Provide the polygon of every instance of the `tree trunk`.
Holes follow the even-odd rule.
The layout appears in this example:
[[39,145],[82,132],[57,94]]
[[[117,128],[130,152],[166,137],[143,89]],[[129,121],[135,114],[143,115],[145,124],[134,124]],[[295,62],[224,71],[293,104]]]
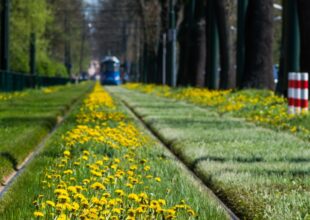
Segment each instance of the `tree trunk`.
[[298,1],[283,0],[282,23],[282,43],[280,63],[279,78],[277,86],[277,92],[287,97],[288,83],[288,76],[289,72],[300,72],[300,28],[298,14]]
[[147,73],[147,83],[156,83],[158,79],[157,78],[157,73],[158,75],[157,68],[157,64],[156,66],[157,60],[157,56],[156,51],[149,49],[148,49],[147,53],[147,57],[146,59],[147,65],[146,69]]
[[196,0],[195,13],[194,23],[193,30],[192,38],[190,40],[193,42],[191,50],[190,63],[190,70],[191,71],[186,74],[190,74],[190,84],[195,86],[202,87],[204,86],[205,82],[205,76],[206,54],[206,30],[205,11],[205,7],[204,0]]
[[215,7],[219,37],[220,53],[220,64],[221,68],[220,75],[220,89],[224,89],[235,88],[236,84],[236,74],[233,65],[232,44],[230,32],[230,26],[228,21],[229,15],[229,9],[230,5],[229,4],[230,0],[216,0],[215,3]]
[[165,33],[167,33],[168,27],[168,17],[169,13],[168,2],[167,0],[159,0],[161,6],[160,19],[160,35],[159,37],[160,39],[158,47],[158,50],[157,55],[158,53],[157,60],[157,72],[158,78],[156,82],[156,83],[161,84],[163,81],[163,64],[164,66],[163,59],[163,40],[164,42],[163,35]]
[[205,76],[206,52],[205,46],[206,42],[205,19],[205,7],[204,0],[192,0],[188,1],[184,9],[184,18],[180,28],[179,34],[180,52],[180,64],[178,81],[178,85],[189,86],[204,86]]
[[179,68],[177,84],[182,86],[186,86],[190,84],[189,74],[189,58],[191,49],[191,32],[193,17],[192,6],[192,5],[195,0],[192,0],[187,2],[183,10],[183,19],[180,25],[180,28],[178,32],[178,39],[180,47],[179,60]]
[[244,76],[242,86],[244,88],[248,88],[267,89],[274,90],[274,83],[272,69],[272,50],[273,28],[273,0],[266,0],[262,1],[254,0],[250,0],[248,6],[246,19],[245,54],[245,61]]
[[300,71],[302,72],[306,72],[310,73],[310,64],[309,60],[310,56],[310,40],[309,42],[310,36],[310,13],[309,15],[310,7],[310,1],[308,0],[298,0],[299,24],[300,22]]

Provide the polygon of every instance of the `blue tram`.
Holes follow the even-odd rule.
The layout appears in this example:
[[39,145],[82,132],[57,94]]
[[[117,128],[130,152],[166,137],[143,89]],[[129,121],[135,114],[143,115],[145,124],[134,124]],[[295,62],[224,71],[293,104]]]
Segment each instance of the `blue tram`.
[[112,56],[107,56],[101,61],[100,66],[100,80],[102,85],[117,85],[121,84],[120,67],[120,62],[116,57]]

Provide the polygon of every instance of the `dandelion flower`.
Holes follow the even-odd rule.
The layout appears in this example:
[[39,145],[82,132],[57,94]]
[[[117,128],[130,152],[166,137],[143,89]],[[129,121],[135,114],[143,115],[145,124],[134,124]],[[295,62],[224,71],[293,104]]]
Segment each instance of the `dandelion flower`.
[[42,217],[45,215],[43,213],[39,211],[36,211],[32,214],[36,217]]

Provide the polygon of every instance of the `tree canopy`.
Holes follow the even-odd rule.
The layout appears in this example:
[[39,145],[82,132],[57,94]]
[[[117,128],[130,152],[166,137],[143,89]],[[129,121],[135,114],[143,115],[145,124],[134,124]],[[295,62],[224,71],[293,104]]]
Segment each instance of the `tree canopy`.
[[30,37],[33,32],[36,38],[35,47],[36,45],[36,71],[38,75],[59,76],[65,76],[69,74],[66,68],[66,64],[71,67],[71,73],[78,73],[81,69],[85,69],[89,60],[89,56],[87,44],[83,39],[86,34],[86,30],[83,0],[40,0],[32,1],[10,0],[10,44],[9,48],[10,56],[10,71],[28,73],[30,69],[29,64],[29,53]]

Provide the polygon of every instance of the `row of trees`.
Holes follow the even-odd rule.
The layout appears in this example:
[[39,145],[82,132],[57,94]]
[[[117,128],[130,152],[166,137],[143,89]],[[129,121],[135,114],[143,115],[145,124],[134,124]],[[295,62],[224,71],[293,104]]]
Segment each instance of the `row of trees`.
[[[85,41],[87,30],[85,18],[85,3],[81,0],[41,0],[31,1],[9,0],[9,63],[9,67],[10,71],[27,73],[31,72],[29,63],[30,59],[29,47],[30,43],[35,44],[36,52],[36,73],[41,75],[58,76],[67,76],[72,73],[77,73],[86,68],[89,61],[88,41]],[[2,2],[1,8],[4,3]]]
[[[177,32],[177,84],[185,86],[189,85],[194,86],[225,89],[232,88],[265,88],[275,90],[273,71],[273,65],[280,63],[280,73],[278,86],[277,90],[285,95],[287,84],[287,72],[292,71],[310,71],[308,59],[309,45],[307,38],[310,33],[308,14],[310,7],[309,0],[266,0],[262,1],[252,0],[137,0],[133,1],[125,0],[113,1],[105,0],[101,6],[102,12],[97,12],[97,41],[101,42],[98,52],[109,51],[134,64],[132,69],[137,75],[136,79],[152,83],[163,83],[163,71],[167,71],[167,79],[169,84],[169,62],[163,59],[165,46],[169,37],[169,24],[172,18],[170,13],[174,12]],[[275,11],[275,3],[279,11]],[[166,64],[168,68],[161,68]],[[114,41],[115,45],[110,42]]]

